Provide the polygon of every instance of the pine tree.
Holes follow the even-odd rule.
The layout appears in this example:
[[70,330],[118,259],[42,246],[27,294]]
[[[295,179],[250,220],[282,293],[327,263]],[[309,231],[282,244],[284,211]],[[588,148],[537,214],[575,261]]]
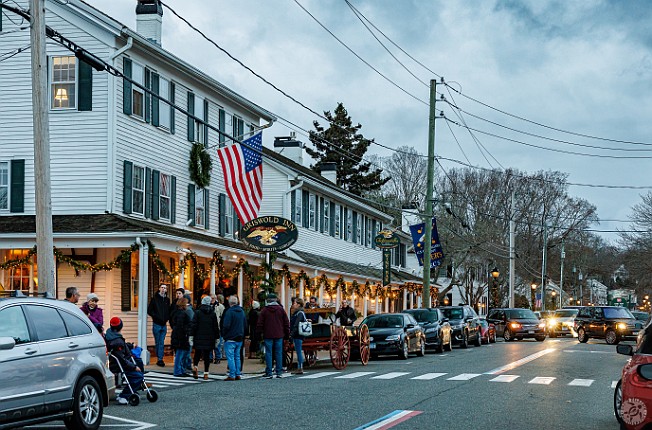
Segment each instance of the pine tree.
[[390,179],[381,177],[382,169],[372,169],[371,163],[364,161],[363,157],[374,140],[365,139],[358,131],[363,127],[359,124],[354,126],[351,119],[342,103],[338,104],[333,114],[329,111],[323,112],[329,123],[329,127],[325,128],[316,121],[312,122],[317,131],[311,131],[309,138],[315,148],[306,148],[306,152],[318,161],[310,167],[319,173],[323,164],[330,162],[336,163],[337,169],[337,185],[354,194],[361,196],[370,191],[377,190]]

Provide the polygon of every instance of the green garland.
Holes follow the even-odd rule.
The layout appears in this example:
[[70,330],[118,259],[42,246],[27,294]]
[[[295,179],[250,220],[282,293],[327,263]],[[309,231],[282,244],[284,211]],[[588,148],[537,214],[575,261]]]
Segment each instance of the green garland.
[[204,188],[208,186],[210,182],[210,175],[212,167],[212,160],[204,145],[200,143],[193,143],[190,153],[189,166],[190,179],[200,188]]

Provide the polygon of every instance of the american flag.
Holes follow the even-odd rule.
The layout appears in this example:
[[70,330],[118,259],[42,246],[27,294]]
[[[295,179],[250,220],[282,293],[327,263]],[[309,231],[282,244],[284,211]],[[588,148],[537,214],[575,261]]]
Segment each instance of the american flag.
[[218,155],[221,161],[225,183],[227,193],[241,222],[244,224],[257,217],[262,199],[262,131],[240,143],[235,143],[227,147],[218,149]]

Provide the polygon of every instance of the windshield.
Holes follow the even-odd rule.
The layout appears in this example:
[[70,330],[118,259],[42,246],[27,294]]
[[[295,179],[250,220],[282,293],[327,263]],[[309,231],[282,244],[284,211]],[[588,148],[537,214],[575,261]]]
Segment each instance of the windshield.
[[570,309],[566,310],[559,310],[555,312],[555,317],[560,318],[569,318],[576,317],[578,312],[578,310],[574,309]]
[[419,322],[429,323],[437,321],[437,314],[438,313],[429,311],[423,310],[422,311],[410,312],[409,313]]
[[480,325],[486,328],[487,326],[488,328],[488,322],[484,319],[480,319],[479,321]]
[[370,328],[399,328],[403,327],[403,317],[398,315],[385,315],[376,317],[368,318],[365,323]]
[[632,313],[637,320],[643,321],[647,321],[649,317],[649,314],[644,312],[632,312]]
[[615,307],[613,308],[603,308],[605,318],[611,319],[618,318],[627,318],[629,319],[634,318],[630,311],[628,309],[620,307]]
[[506,310],[507,317],[511,319],[538,319],[534,313],[534,312],[528,309],[514,309],[510,310]]
[[463,309],[461,308],[443,308],[441,310],[445,317],[451,320],[456,320],[463,319],[463,314],[464,316]]

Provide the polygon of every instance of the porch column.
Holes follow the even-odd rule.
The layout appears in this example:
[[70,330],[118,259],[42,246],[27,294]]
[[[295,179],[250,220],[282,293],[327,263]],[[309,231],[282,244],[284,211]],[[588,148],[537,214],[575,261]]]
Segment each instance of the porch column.
[[353,293],[352,294],[351,298],[351,302],[350,304],[353,309],[355,309],[355,300],[356,296],[355,292]]
[[363,316],[366,318],[368,314],[368,302],[369,298],[367,293],[365,293],[365,295],[363,299]]
[[145,364],[149,363],[149,352],[147,348],[147,307],[148,279],[149,275],[148,270],[148,256],[149,252],[147,242],[141,242],[139,237],[137,240],[140,246],[139,255],[139,266],[138,305],[138,345],[142,348],[144,356],[142,358]]
[[407,290],[405,287],[403,290],[403,310],[408,309],[407,296]]
[[384,299],[385,313],[389,313],[389,300],[390,300],[388,296],[387,295]]
[[[178,284],[178,288],[181,288],[185,290],[184,278],[185,274],[185,268],[182,267],[179,274]],[[181,265],[181,261],[185,258],[185,254],[181,253],[179,255],[179,265]]]
[[238,292],[237,292],[239,303],[242,307],[243,303],[243,278],[244,274],[242,269],[241,267],[239,271],[238,282]]
[[302,279],[300,279],[299,288],[299,297],[304,297],[305,295],[305,287],[304,282],[306,282]]
[[280,300],[281,298],[281,303],[289,313],[289,306],[288,301],[290,301],[285,298],[289,296],[286,294],[285,277],[282,278],[281,287],[281,295]]
[[215,294],[216,276],[216,267],[214,264],[211,269],[210,278],[210,294],[213,295]]
[[338,309],[339,311],[341,304],[341,291],[340,286],[337,286],[336,289],[336,309]]
[[422,308],[423,303],[422,302],[422,297],[423,296],[419,295],[417,297],[417,306],[418,308]]
[[322,284],[319,289],[319,303],[320,307],[323,305],[324,301],[324,288]]

